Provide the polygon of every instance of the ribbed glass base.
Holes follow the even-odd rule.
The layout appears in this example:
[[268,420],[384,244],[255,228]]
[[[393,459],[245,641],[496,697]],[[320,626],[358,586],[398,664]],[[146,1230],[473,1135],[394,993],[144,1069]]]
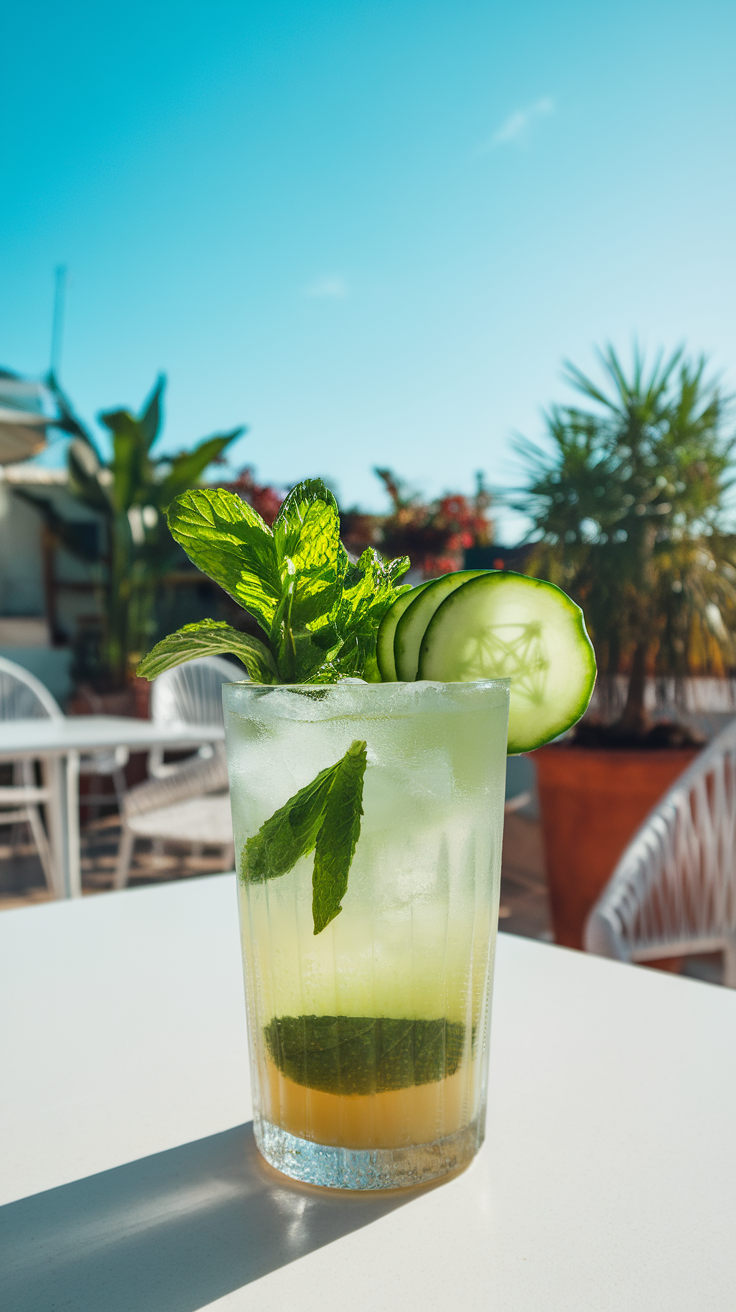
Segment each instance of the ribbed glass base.
[[291,1178],[323,1187],[359,1190],[389,1189],[416,1185],[440,1177],[468,1164],[481,1146],[484,1136],[484,1116],[453,1135],[428,1143],[392,1149],[352,1149],[323,1145],[294,1135],[263,1118],[255,1118],[254,1131],[257,1145],[268,1164]]

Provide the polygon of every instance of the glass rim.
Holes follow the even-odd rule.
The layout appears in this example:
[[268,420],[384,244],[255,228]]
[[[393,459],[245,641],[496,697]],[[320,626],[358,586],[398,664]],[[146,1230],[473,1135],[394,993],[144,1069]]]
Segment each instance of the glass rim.
[[447,681],[423,680],[370,682],[359,679],[345,679],[332,683],[320,684],[298,683],[279,683],[275,684],[263,683],[248,679],[223,681],[222,687],[252,689],[274,692],[279,690],[296,691],[304,693],[333,691],[339,689],[378,689],[382,690],[424,686],[436,689],[451,688],[510,688],[512,681],[510,677],[495,677],[487,679]]

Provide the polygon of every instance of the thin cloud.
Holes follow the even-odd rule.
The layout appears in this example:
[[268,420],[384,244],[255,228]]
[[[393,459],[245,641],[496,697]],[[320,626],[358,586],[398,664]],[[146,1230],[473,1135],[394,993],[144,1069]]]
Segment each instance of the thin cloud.
[[555,113],[555,104],[551,97],[543,97],[522,109],[516,111],[507,118],[489,140],[480,149],[479,153],[486,153],[502,145],[511,144],[521,145],[526,143],[532,128],[538,121]]
[[324,299],[344,299],[349,293],[349,287],[344,279],[336,275],[330,275],[317,280],[303,289],[303,293],[307,298]]

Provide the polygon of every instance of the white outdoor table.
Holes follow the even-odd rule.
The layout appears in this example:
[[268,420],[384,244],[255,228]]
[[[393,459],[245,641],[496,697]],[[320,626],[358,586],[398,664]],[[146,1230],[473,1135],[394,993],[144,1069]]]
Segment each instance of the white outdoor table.
[[134,751],[145,751],[159,745],[172,750],[192,748],[222,740],[224,736],[224,725],[163,724],[138,718],[97,715],[67,717],[62,719],[32,718],[0,721],[0,762],[24,757],[43,760],[51,788],[51,800],[47,807],[50,841],[58,884],[56,895],[60,897],[81,897],[79,810],[79,755],[122,746]]
[[387,1195],[331,1193],[293,1184],[263,1164],[253,1144],[234,880],[232,874],[0,913],[0,1127],[0,1306],[6,1312],[190,1312],[205,1307],[256,1312],[425,1312],[702,1312],[732,1312],[736,1302],[736,995],[726,990],[505,935],[500,936],[494,1008],[487,1143],[468,1171],[436,1187]]

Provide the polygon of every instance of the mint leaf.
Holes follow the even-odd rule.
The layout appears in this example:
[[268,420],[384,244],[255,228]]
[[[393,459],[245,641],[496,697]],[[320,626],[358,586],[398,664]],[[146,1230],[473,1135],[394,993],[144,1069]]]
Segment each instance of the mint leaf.
[[335,631],[341,635],[342,641],[329,653],[311,681],[318,682],[331,682],[344,677],[362,677],[369,681],[380,681],[375,658],[377,634],[381,619],[396,598],[408,589],[408,585],[397,587],[395,582],[410,566],[407,556],[385,563],[371,547],[365,550],[356,565],[349,565],[344,578],[341,598],[331,619]]
[[180,494],[169,506],[167,517],[170,531],[195,565],[211,578],[242,606],[252,614],[269,636],[282,596],[282,587],[277,554],[272,533],[260,516],[252,507],[235,495],[222,489],[200,489]]
[[330,616],[341,595],[343,578],[348,566],[348,556],[340,541],[339,513],[334,497],[320,480],[310,480],[297,485],[284,501],[273,527],[274,542],[279,564],[282,592],[282,602],[274,622],[271,635],[282,677],[287,682],[306,682],[340,645],[340,635],[330,633]]
[[341,554],[347,557],[339,537],[339,512],[334,496],[320,479],[304,480],[294,487],[283,502],[273,526],[274,544],[279,562],[293,561],[299,573],[307,573],[331,565],[335,567]]
[[256,834],[247,840],[242,854],[240,872],[243,882],[261,882],[288,873],[300,858],[309,854],[314,848],[324,816],[326,800],[339,767],[338,763],[320,772],[311,783],[300,790],[267,820]]
[[[152,679],[167,670],[187,661],[204,656],[229,653],[238,657],[246,668],[250,678],[259,683],[273,684],[278,682],[278,673],[272,656],[265,644],[247,634],[239,632],[226,623],[206,619],[186,626],[163,639],[138,665],[137,674]],[[234,669],[233,676],[235,681],[238,672]]]
[[243,882],[260,882],[286,874],[299,859],[315,850],[313,877],[313,918],[315,935],[321,932],[341,910],[341,902],[347,890],[348,874],[359,836],[362,811],[363,780],[367,762],[366,741],[355,740],[342,758],[334,765],[320,772],[310,784],[301,789],[270,817],[245,844],[240,861],[240,877]]
[[347,890],[348,874],[360,833],[362,810],[363,781],[367,762],[366,741],[355,740],[337,766],[335,778],[327,797],[323,822],[316,841],[313,875],[313,911],[314,935],[318,934],[342,911],[341,902]]
[[267,1048],[278,1071],[297,1084],[321,1091],[345,1096],[381,1093],[434,1082],[454,1074],[460,1068],[466,1044],[465,1023],[442,1018],[426,1019],[316,1015],[274,1016],[262,1030]]
[[[272,632],[273,645],[279,649],[279,667],[283,677],[297,682],[329,683],[348,676],[367,677],[375,681],[375,650],[378,627],[385,611],[404,589],[395,585],[411,564],[406,557],[385,563],[371,547],[365,551],[356,565],[352,565],[339,537],[339,512],[333,496],[319,479],[298,484],[285,500],[273,529],[284,585],[288,593],[278,618],[280,633]],[[289,569],[293,569],[293,582],[286,577]]]

